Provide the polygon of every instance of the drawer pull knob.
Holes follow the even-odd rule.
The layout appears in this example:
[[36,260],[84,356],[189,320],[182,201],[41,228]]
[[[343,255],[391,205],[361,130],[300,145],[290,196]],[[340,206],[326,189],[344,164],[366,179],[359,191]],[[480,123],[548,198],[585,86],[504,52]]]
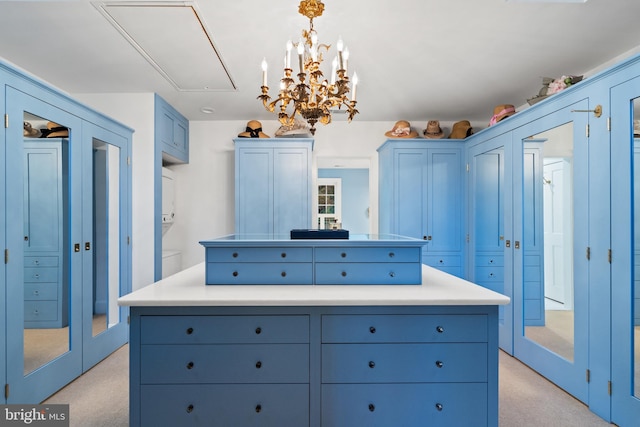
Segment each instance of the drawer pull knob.
[[287,254],[283,252],[282,254],[281,252],[281,257],[284,258],[286,258]]
[[393,278],[395,277],[395,271],[394,273],[393,271],[389,273],[389,275],[392,279]]
[[238,272],[236,271],[235,271],[231,274],[235,277],[239,276],[238,275]]
[[281,276],[284,277],[286,277],[287,274],[284,270],[282,273],[281,271]]
[[375,332],[376,334],[376,328],[372,326],[369,329],[370,333],[374,334]]
[[491,264],[495,261],[492,259],[491,259],[489,260],[489,264]]
[[258,404],[255,409],[256,413],[260,413],[262,409],[261,405],[259,404]]
[[443,366],[443,362],[441,361],[436,361],[435,363],[438,368],[442,368]]
[[39,290],[34,290],[34,295],[38,296],[39,294]]
[[441,258],[441,260],[439,260],[439,264],[444,264],[444,262]]
[[255,365],[257,369],[259,369],[263,366],[262,365],[261,361],[256,362],[256,365]]
[[342,258],[346,258],[347,254],[344,252],[342,252],[341,255]]
[[233,258],[237,258],[238,257],[238,253],[236,252],[235,251],[232,255]]
[[193,370],[194,364],[193,362],[188,362],[187,366],[186,364],[187,369],[191,370],[192,368]]
[[374,368],[375,366],[375,362],[373,361],[369,361],[368,367],[369,366],[370,368]]
[[436,403],[436,405],[435,406],[438,411],[442,411],[443,409],[443,405],[440,403]]
[[347,272],[343,271],[342,270],[342,274],[341,272],[342,277],[346,277],[347,276]]
[[191,327],[187,328],[186,331],[187,335],[191,335],[194,331],[195,330]]
[[375,405],[373,404],[369,404],[368,408],[370,412],[374,412],[375,410]]
[[36,273],[35,275],[34,273],[34,278],[36,279],[40,279],[38,278],[40,277],[38,273]]
[[438,326],[437,325],[436,330],[438,333],[442,333],[444,332],[444,328],[442,326]]
[[39,260],[35,260],[34,263],[35,265],[39,265]]
[[395,254],[394,252],[390,252],[389,255],[390,258],[392,258],[396,255]]
[[261,327],[257,327],[255,330],[256,335],[257,334],[261,334],[262,330],[261,331]]
[[191,413],[194,409],[194,405],[191,404],[187,406],[186,411],[187,413]]

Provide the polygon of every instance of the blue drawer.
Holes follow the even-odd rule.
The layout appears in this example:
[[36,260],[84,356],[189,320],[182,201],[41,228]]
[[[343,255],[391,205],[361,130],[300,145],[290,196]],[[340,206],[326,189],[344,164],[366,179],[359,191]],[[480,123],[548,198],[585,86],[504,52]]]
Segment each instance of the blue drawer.
[[454,384],[334,384],[322,386],[321,426],[326,427],[352,427],[356,426],[379,427],[402,426],[457,427],[483,427],[488,425],[488,398],[487,385],[483,383],[459,383]]
[[288,262],[313,262],[313,249],[310,247],[219,247],[211,248],[206,248],[206,262],[263,262],[267,263]]
[[309,343],[309,316],[305,315],[280,316],[141,316],[141,344],[218,344],[241,343],[253,344],[268,343]]
[[461,266],[461,257],[454,255],[427,255],[423,257],[423,263],[430,266],[439,268],[444,267],[457,267]]
[[487,316],[483,315],[360,315],[356,316],[342,315],[322,315],[322,343],[363,343],[442,342],[487,342],[488,332]]
[[58,282],[58,267],[25,267],[24,272],[24,282]]
[[500,266],[476,266],[475,271],[475,275],[474,280],[480,282],[494,281],[499,282],[504,282],[504,268]]
[[141,426],[189,427],[194,426],[254,427],[259,426],[304,427],[309,425],[309,385],[295,384],[242,385],[226,384],[222,385],[142,385],[141,390]]
[[475,258],[476,262],[476,266],[504,266],[504,259],[503,255],[477,255]]
[[488,377],[487,368],[487,343],[434,343],[429,344],[322,344],[322,383],[416,383],[439,382],[486,382]]
[[56,283],[24,283],[24,300],[57,300],[58,296],[58,287]]
[[227,345],[141,345],[141,384],[213,383],[309,383],[309,344],[229,344]]
[[24,256],[24,267],[54,267],[58,266],[58,256]]
[[24,322],[39,321],[54,321],[58,319],[58,301],[24,301]]
[[420,285],[422,282],[422,271],[420,263],[315,263],[315,285]]
[[306,263],[219,263],[208,262],[206,266],[206,285],[311,285],[313,282],[313,266],[312,262]]
[[420,262],[420,256],[421,248],[406,248],[402,247],[378,248],[331,247],[319,247],[315,249],[315,262],[327,262],[331,263],[346,262],[365,263],[369,262],[373,263],[406,262]]

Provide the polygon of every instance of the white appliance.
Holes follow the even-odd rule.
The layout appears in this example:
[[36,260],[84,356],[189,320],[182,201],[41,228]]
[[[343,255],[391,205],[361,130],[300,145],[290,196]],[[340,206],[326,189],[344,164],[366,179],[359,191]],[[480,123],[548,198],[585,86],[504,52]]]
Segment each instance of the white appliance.
[[162,226],[163,234],[170,228],[174,221],[175,215],[175,185],[174,172],[166,167],[162,167]]

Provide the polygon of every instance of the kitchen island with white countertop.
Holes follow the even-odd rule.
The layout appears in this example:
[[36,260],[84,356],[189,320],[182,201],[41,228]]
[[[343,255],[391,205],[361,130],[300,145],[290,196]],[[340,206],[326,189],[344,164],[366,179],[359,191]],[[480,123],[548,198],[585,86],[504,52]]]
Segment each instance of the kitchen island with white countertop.
[[498,305],[509,304],[509,298],[430,267],[422,266],[422,285],[346,285],[324,286],[294,285],[205,285],[204,262],[119,299],[119,304],[131,307],[130,340],[130,426],[325,426],[498,426]]

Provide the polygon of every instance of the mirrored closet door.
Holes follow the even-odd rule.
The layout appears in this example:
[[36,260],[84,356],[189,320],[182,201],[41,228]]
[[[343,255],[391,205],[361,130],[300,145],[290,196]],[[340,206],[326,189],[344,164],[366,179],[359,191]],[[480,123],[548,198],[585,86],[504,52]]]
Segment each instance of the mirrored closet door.
[[615,391],[611,399],[611,421],[619,425],[634,425],[640,418],[640,76],[617,86],[611,88],[611,104],[612,116],[624,118],[622,122],[616,123],[611,132],[611,142],[612,242],[613,261],[611,298],[612,304],[611,353],[612,361],[611,376]]
[[7,264],[7,379],[10,386],[8,402],[33,402],[34,389],[43,399],[81,373],[81,345],[80,290],[81,260],[74,248],[74,242],[80,242],[80,201],[80,138],[82,126],[78,118],[8,86],[6,95],[9,117],[23,121],[23,126],[8,127],[6,137],[6,188],[7,208],[7,248],[12,261]]
[[514,225],[521,238],[520,249],[513,253],[521,267],[521,274],[514,275],[514,355],[565,390],[584,402],[588,401],[588,384],[585,379],[588,366],[588,302],[589,282],[587,257],[589,220],[588,177],[589,145],[585,131],[588,120],[588,113],[571,112],[575,110],[588,110],[587,101],[581,101],[534,121],[513,131],[514,147],[518,147],[520,166],[514,176],[514,186],[522,189],[520,202],[515,200]]

